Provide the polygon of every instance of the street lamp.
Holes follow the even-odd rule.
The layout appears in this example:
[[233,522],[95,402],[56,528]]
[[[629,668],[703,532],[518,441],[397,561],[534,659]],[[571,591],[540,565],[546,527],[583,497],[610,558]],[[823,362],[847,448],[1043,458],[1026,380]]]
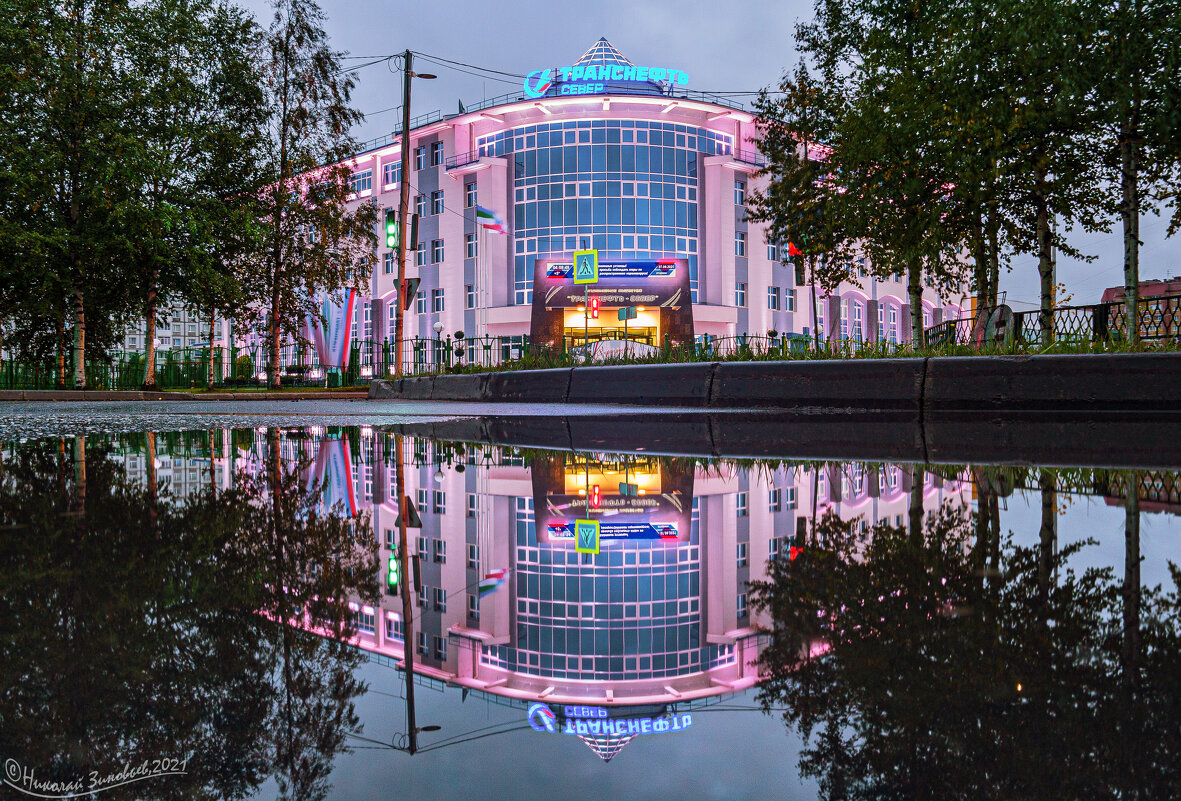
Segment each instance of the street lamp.
[[391,747],[397,750],[404,751],[413,755],[418,750],[417,745],[417,734],[424,732],[431,732],[438,731],[442,728],[436,724],[413,728],[410,733],[395,733],[391,742]]
[[413,55],[408,48],[403,55],[403,70],[404,74],[401,140],[401,168],[399,198],[399,234],[397,252],[397,300],[395,312],[395,376],[401,376],[403,363],[404,311],[406,301],[406,263],[407,225],[409,201],[410,147],[410,118],[412,78],[434,79],[438,76],[428,73],[415,73],[412,69]]

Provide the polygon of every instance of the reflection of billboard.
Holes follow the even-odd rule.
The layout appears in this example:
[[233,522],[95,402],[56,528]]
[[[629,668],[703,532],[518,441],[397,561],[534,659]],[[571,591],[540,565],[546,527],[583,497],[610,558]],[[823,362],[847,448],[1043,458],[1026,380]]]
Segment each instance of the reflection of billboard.
[[615,327],[618,323],[614,309],[630,306],[644,307],[658,314],[661,337],[666,334],[674,344],[693,340],[693,328],[688,263],[685,259],[631,260],[613,260],[600,258],[597,284],[573,284],[573,259],[562,259],[539,259],[535,262],[531,338],[535,342],[555,346],[561,342],[564,330],[564,313],[584,305],[587,296],[599,299],[601,311],[595,326]]
[[609,547],[613,541],[634,540],[656,543],[688,541],[691,514],[693,475],[691,468],[681,468],[650,457],[615,455],[594,458],[586,454],[553,453],[533,462],[532,469],[536,530],[539,543],[576,546],[576,521],[590,519],[599,522],[599,547]]
[[308,483],[310,488],[315,482],[319,482],[325,504],[329,509],[339,502],[348,516],[355,516],[360,512],[355,492],[353,467],[350,455],[349,443],[346,437],[340,438],[325,438],[320,441]]

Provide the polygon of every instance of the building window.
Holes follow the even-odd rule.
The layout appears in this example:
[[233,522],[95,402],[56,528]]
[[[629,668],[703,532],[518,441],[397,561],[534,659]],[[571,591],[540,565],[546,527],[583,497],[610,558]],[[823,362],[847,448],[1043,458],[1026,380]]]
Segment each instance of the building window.
[[387,616],[386,623],[386,637],[391,640],[404,641],[404,635],[401,617],[393,617]]
[[471,234],[465,234],[465,258],[472,259],[477,258],[478,254],[478,242],[477,235],[473,233]]
[[734,202],[736,206],[745,206],[746,183],[740,180],[734,180]]
[[737,595],[736,606],[737,617],[741,619],[747,617],[747,596],[744,592]]
[[399,539],[399,532],[395,529],[384,529],[385,543],[385,547],[393,552],[397,550]]
[[433,512],[437,514],[444,514],[446,511],[446,493],[442,490],[434,490],[433,495]]
[[421,170],[426,167],[426,146],[421,146],[417,148],[416,147],[414,152],[415,156],[415,170]]
[[420,219],[426,216],[426,195],[415,195],[415,212],[419,217]]
[[435,608],[438,611],[446,611],[446,606],[447,594],[445,589],[441,588],[434,588]]
[[470,309],[474,309],[476,305],[476,292],[473,284],[467,284],[465,287],[465,308]]
[[740,307],[745,307],[746,303],[746,283],[740,282],[736,282],[735,285],[734,298],[735,306]]
[[349,183],[350,191],[354,193],[358,193],[372,189],[372,169],[352,173]]
[[735,232],[734,252],[737,257],[746,257],[746,232]]
[[898,310],[894,307],[889,308],[889,322],[888,337],[890,342],[896,343],[898,338]]
[[421,631],[417,635],[417,652],[421,655],[427,655],[428,651],[429,635]]
[[442,539],[434,540],[434,562],[446,564],[446,541]]
[[353,613],[353,623],[358,632],[373,635],[376,629],[376,617],[373,607],[364,607]]
[[393,252],[383,254],[383,271],[386,275],[395,272],[396,265],[395,258],[396,254]]
[[769,491],[769,496],[768,507],[770,512],[777,512],[781,511],[782,505],[782,492],[781,488],[774,488]]
[[737,568],[746,567],[748,564],[748,544],[744,542],[737,543]]
[[473,208],[477,203],[477,182],[472,182],[465,185],[465,208]]
[[922,317],[923,321],[923,325],[924,329],[930,327],[931,325],[932,314],[930,309],[924,307]]
[[877,308],[877,321],[878,337],[879,341],[883,341],[886,339],[885,332],[885,310],[880,304]]
[[778,247],[774,243],[768,242],[766,246],[767,252],[767,260],[773,262],[777,261],[778,255]]
[[854,301],[851,304],[853,316],[853,339],[859,342],[863,340],[863,325],[864,307],[862,303]]
[[442,190],[436,190],[431,193],[431,215],[438,215],[444,213],[444,194]]
[[431,260],[433,264],[438,264],[444,261],[444,239],[434,239],[431,244]]
[[748,514],[748,496],[746,492],[738,492],[736,499],[736,517],[746,517]]
[[467,544],[467,567],[470,569],[478,569],[479,553],[479,549],[477,544]]
[[434,655],[437,660],[444,661],[447,659],[447,641],[446,637],[438,636],[434,636]]
[[479,619],[480,615],[479,606],[479,596],[474,594],[467,594],[467,609],[468,617],[474,619]]
[[426,609],[429,605],[429,598],[430,588],[424,584],[418,592],[418,606]]
[[444,144],[441,142],[435,142],[430,145],[431,163],[432,166],[438,166],[443,164],[444,158]]
[[863,278],[867,276],[866,262],[866,258],[859,258],[857,270],[858,276]]
[[[421,314],[426,314],[427,308],[427,297],[424,291],[420,290],[416,295],[416,313]],[[420,508],[423,506],[420,503]]]
[[786,508],[789,510],[795,510],[797,507],[797,498],[796,489],[794,486],[786,488]]
[[431,303],[432,311],[436,313],[443,312],[444,310],[444,290],[440,288],[431,290]]
[[425,240],[419,243],[415,252],[415,260],[416,266],[425,266],[427,262],[427,253]]
[[785,292],[785,306],[787,311],[792,312],[796,311],[796,293],[794,289],[787,289]]
[[773,286],[768,286],[768,309],[773,310],[778,310],[780,305],[779,301],[780,297],[779,287]]
[[401,172],[401,166],[400,162],[392,162],[384,165],[383,170],[383,182],[387,185],[392,185],[400,182]]

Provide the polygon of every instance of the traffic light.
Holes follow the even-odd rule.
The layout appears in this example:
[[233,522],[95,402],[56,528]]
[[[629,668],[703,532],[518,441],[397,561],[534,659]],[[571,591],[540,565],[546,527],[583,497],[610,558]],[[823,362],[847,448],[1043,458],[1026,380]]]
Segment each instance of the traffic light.
[[399,237],[399,230],[397,216],[397,211],[394,209],[386,209],[385,214],[386,247],[393,249],[398,247]]
[[590,298],[590,314],[591,318],[596,319],[599,317],[599,313],[600,301],[598,298]]
[[602,501],[600,485],[596,484],[592,486],[590,497],[590,508],[600,508]]
[[388,572],[387,585],[389,594],[396,595],[400,589],[401,577],[400,562],[399,558],[396,554],[392,554],[389,558],[388,563]]

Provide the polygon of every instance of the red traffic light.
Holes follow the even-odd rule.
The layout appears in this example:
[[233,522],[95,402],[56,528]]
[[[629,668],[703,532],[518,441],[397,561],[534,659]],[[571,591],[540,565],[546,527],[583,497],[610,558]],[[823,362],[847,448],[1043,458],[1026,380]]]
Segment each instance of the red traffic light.
[[590,313],[592,318],[597,319],[599,315],[600,302],[598,298],[591,298],[590,301]]
[[601,508],[601,494],[600,485],[597,484],[592,486],[590,498],[590,508]]

